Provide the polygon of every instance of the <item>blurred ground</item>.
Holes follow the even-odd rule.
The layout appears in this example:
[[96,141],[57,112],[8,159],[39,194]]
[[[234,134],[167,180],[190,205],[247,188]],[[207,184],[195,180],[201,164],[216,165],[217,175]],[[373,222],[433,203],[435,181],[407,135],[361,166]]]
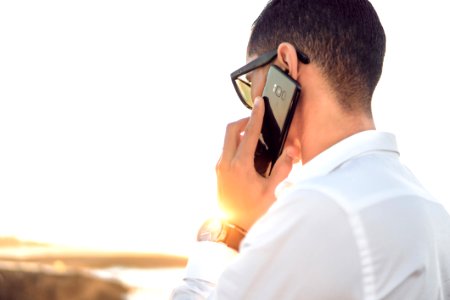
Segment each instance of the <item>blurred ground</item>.
[[23,242],[13,238],[0,238],[0,300],[121,300],[126,299],[128,294],[133,291],[134,287],[114,278],[108,278],[97,276],[99,270],[114,268],[128,268],[156,269],[184,267],[187,258],[167,255],[146,253],[128,253],[100,252],[68,249],[34,242]]
[[7,270],[0,270],[0,299],[5,300],[57,300],[61,299],[70,300],[120,300],[124,299],[126,294],[130,289],[119,282],[109,281],[97,278],[80,273],[73,273],[51,274],[40,272],[34,272],[15,270],[17,271]]

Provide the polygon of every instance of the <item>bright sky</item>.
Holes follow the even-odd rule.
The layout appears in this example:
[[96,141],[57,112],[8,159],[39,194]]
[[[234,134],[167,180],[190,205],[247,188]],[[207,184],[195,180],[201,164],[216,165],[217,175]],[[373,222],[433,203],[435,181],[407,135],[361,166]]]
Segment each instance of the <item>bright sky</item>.
[[[10,235],[68,245],[107,249],[185,253],[194,239],[198,227],[208,216],[216,212],[215,164],[220,154],[226,124],[247,115],[248,111],[240,104],[230,82],[229,74],[245,63],[245,52],[250,26],[265,4],[266,0],[192,1],[114,1],[108,0],[46,1],[1,1],[0,10],[0,235]],[[384,72],[374,99],[374,116],[379,129],[393,132],[397,135],[402,159],[430,191],[450,210],[450,196],[447,173],[450,169],[448,133],[450,128],[449,107],[450,21],[446,0],[412,1],[403,0],[389,1],[372,1],[380,16],[388,38]]]

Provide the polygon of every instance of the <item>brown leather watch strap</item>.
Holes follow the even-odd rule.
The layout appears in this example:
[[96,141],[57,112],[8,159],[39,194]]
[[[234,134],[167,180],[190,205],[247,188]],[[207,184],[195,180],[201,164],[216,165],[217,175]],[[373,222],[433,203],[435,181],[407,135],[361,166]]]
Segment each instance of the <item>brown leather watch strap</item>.
[[226,227],[223,229],[226,230],[226,235],[224,238],[223,243],[224,243],[229,247],[237,251],[239,251],[239,247],[242,240],[245,236],[247,232],[243,229],[238,226],[224,221],[222,226]]

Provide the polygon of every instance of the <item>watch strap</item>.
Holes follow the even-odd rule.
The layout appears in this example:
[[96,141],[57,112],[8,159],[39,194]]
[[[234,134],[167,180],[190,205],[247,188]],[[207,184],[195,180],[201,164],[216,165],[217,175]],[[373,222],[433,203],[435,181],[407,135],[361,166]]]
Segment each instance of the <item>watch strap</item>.
[[226,229],[226,234],[223,241],[227,246],[237,251],[239,251],[239,247],[241,242],[246,235],[247,232],[243,229],[238,226],[224,221],[223,223],[224,229],[225,231]]
[[201,227],[197,235],[197,241],[208,241],[213,242],[222,243],[236,251],[239,251],[239,247],[242,240],[246,235],[247,231],[238,226],[223,220],[215,218],[211,218],[204,223]]

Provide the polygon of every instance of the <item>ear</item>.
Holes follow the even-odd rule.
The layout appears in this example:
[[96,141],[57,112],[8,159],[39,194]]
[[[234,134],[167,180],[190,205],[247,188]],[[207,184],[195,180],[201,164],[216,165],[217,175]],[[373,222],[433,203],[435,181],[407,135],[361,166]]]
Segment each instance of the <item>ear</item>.
[[277,52],[277,63],[283,70],[287,70],[290,76],[298,81],[299,68],[300,64],[297,56],[297,52],[295,48],[292,44],[286,42],[282,42],[278,47]]

